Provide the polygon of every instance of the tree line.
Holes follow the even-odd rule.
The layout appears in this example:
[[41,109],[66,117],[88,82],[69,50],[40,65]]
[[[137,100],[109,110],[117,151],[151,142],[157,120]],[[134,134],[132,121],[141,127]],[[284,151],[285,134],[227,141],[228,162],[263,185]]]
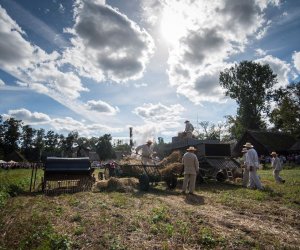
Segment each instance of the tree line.
[[12,117],[4,120],[0,114],[0,159],[10,160],[12,153],[16,153],[30,162],[37,162],[44,161],[47,156],[68,157],[79,157],[88,156],[88,152],[92,151],[96,152],[100,160],[112,159],[116,157],[115,151],[121,150],[126,151],[130,150],[130,146],[119,141],[113,146],[111,142],[112,138],[110,134],[105,134],[99,137],[90,137],[92,138],[81,137],[77,131],[72,131],[66,136],[56,133],[52,130],[46,131],[43,128],[39,129],[35,129],[28,125],[25,125],[23,122]]

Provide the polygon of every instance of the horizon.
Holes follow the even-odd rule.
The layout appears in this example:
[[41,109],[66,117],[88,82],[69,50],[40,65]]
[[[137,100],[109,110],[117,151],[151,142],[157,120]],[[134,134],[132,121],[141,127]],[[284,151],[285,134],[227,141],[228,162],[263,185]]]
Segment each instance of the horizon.
[[184,129],[184,121],[189,119],[196,129],[201,121],[208,121],[215,124],[224,123],[226,115],[236,115],[237,103],[225,95],[219,83],[219,72],[245,60],[268,64],[277,76],[278,82],[274,88],[284,87],[293,82],[299,81],[300,63],[300,2],[288,0],[270,0],[232,1],[227,0],[191,2],[171,0],[117,1],[113,0],[73,1],[42,1],[0,0],[0,113],[4,119],[13,117],[37,129],[42,128],[66,135],[76,129],[81,136],[88,137],[110,134],[115,139],[129,140],[129,127],[133,127],[133,135],[137,144],[162,137],[166,143]]

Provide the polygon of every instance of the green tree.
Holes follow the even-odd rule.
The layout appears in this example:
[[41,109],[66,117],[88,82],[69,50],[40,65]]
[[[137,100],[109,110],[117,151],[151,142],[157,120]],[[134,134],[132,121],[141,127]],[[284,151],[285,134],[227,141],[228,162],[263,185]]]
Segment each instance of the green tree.
[[78,136],[79,138],[79,135],[77,131],[73,131],[68,134],[68,135],[62,142],[62,146],[63,156],[68,157],[72,157],[76,147]]
[[226,125],[229,135],[227,135],[227,140],[230,140],[240,138],[241,136],[245,131],[245,129],[242,124],[240,117],[236,116],[235,116],[227,115],[229,116],[225,116],[226,120]]
[[197,138],[201,140],[221,140],[222,130],[224,126],[224,124],[222,123],[216,123],[218,124],[211,123],[208,121],[200,121],[199,124],[204,132],[202,132],[198,131],[198,135]]
[[4,130],[3,119],[1,115],[0,116],[0,159],[4,159]]
[[271,113],[270,117],[270,121],[274,124],[274,128],[283,132],[288,133],[296,137],[300,138],[300,82],[296,83],[293,83],[284,88],[283,87],[274,92],[274,99],[277,105],[276,106]]
[[19,149],[19,144],[20,138],[21,132],[20,134],[20,129],[22,125],[22,121],[14,119],[15,118],[10,118],[3,122],[4,142],[4,149],[5,155],[7,155],[12,152]]
[[49,130],[45,136],[45,154],[48,156],[60,156],[61,152],[60,145],[59,143],[60,139],[59,140],[60,135],[51,130]]
[[45,130],[43,129],[38,129],[36,132],[36,136],[34,140],[35,156],[35,161],[44,161],[45,159],[45,155],[43,158],[43,154],[45,146]]
[[243,131],[243,132],[247,129],[263,129],[267,127],[263,119],[263,114],[268,114],[270,110],[270,102],[272,95],[272,88],[277,81],[277,76],[272,71],[269,65],[263,65],[250,61],[242,61],[240,64],[225,70],[220,73],[219,81],[221,86],[226,90],[225,94],[235,100],[238,104],[237,115],[237,120]]
[[123,143],[123,141],[122,140],[118,140],[116,144],[116,145],[113,146],[113,148],[115,151],[119,151],[125,153],[123,154],[127,154],[131,152],[131,148],[129,144],[127,143]]
[[102,160],[113,159],[115,158],[115,154],[111,143],[112,138],[110,134],[104,134],[103,136],[99,137],[98,141],[96,144],[96,151],[101,161]]
[[21,152],[25,157],[27,160],[32,161],[35,159],[34,154],[34,139],[36,132],[37,131],[28,125],[24,125],[22,128],[21,141]]

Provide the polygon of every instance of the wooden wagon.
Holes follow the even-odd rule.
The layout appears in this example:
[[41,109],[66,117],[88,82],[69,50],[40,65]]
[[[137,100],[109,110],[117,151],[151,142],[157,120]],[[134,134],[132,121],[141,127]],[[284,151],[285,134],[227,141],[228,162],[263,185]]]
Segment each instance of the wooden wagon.
[[173,189],[177,186],[177,178],[174,174],[166,175],[161,174],[160,170],[161,166],[157,165],[132,164],[117,164],[115,161],[114,164],[107,164],[104,173],[104,177],[107,179],[112,176],[121,178],[124,177],[134,177],[139,179],[139,183],[141,191],[148,191],[150,186],[150,185],[154,185],[160,182],[166,182],[168,188]]

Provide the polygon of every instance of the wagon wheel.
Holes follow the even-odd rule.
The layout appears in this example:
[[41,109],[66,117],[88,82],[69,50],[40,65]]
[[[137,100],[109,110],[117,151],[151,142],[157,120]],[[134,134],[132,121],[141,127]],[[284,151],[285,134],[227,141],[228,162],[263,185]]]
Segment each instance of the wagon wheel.
[[140,189],[143,191],[148,191],[149,189],[149,177],[145,174],[141,174],[143,175],[140,175],[139,179]]
[[168,187],[168,188],[173,189],[175,189],[177,185],[177,177],[173,175],[169,176],[166,180],[166,183]]
[[216,180],[219,182],[224,182],[226,179],[226,175],[221,171],[219,172],[218,172],[216,176]]

